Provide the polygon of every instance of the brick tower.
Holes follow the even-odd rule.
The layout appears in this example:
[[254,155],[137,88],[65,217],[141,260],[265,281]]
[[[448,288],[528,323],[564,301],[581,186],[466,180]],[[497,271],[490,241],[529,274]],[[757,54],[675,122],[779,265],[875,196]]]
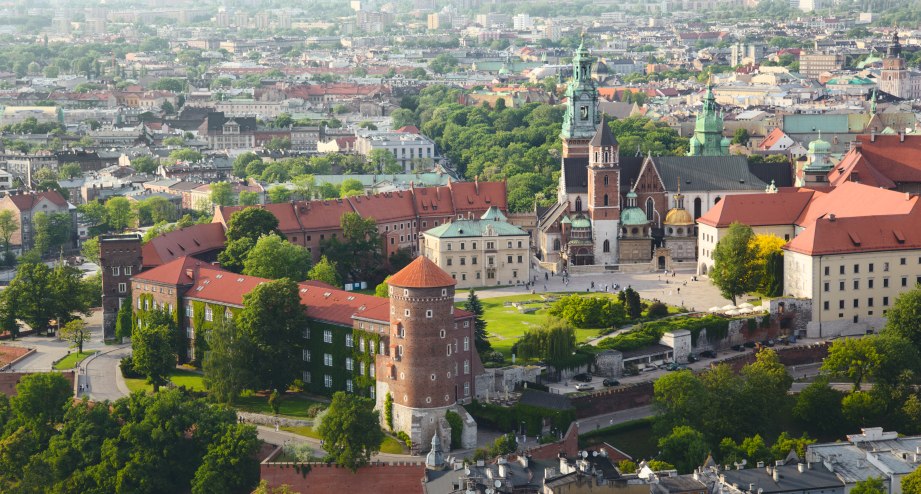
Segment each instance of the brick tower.
[[619,144],[613,135],[604,116],[599,127],[589,144],[588,187],[588,208],[592,222],[594,257],[594,263],[601,265],[617,263],[620,211],[620,187]]
[[465,447],[476,442],[476,425],[457,403],[469,401],[473,397],[475,381],[472,367],[475,357],[473,326],[471,318],[456,318],[454,308],[455,280],[425,256],[419,256],[405,268],[391,277],[388,282],[390,303],[389,355],[379,355],[376,362],[377,368],[376,400],[378,408],[382,410],[381,417],[385,420],[386,394],[392,395],[393,430],[407,432],[415,445],[426,448],[437,431],[444,443],[446,438],[444,432],[447,424],[444,418],[445,412],[452,409],[466,419],[463,442]]
[[131,304],[131,277],[140,273],[142,268],[141,237],[137,234],[127,234],[125,235],[103,235],[99,237],[100,263],[102,282],[103,333],[105,341],[114,339],[117,314],[121,306],[126,300]]

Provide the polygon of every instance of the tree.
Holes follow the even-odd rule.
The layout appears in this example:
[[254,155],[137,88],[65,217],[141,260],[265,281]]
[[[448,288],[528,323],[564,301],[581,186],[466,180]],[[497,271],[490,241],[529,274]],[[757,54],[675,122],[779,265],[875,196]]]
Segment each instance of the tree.
[[228,220],[226,234],[228,241],[234,241],[243,238],[248,238],[254,242],[264,235],[273,234],[282,235],[281,231],[277,229],[279,224],[277,217],[269,211],[259,208],[246,208],[233,213]]
[[240,331],[231,317],[220,317],[206,335],[208,349],[203,358],[204,383],[213,397],[218,401],[223,403],[232,404],[247,385],[252,382],[252,376],[247,365],[253,350],[246,334]]
[[71,343],[71,348],[77,347],[79,353],[83,353],[83,345],[91,340],[91,332],[82,319],[75,319],[65,324],[61,329],[60,336],[62,339]]
[[249,275],[272,279],[276,279],[285,277],[297,281],[306,280],[311,266],[311,254],[306,248],[293,244],[275,234],[261,236],[247,255],[243,265],[243,273]]
[[816,440],[810,438],[805,432],[799,438],[788,435],[787,432],[782,432],[774,443],[771,448],[771,453],[774,460],[782,460],[788,455],[791,450],[795,452],[801,458],[805,458],[807,446],[816,442]]
[[843,398],[842,403],[842,412],[844,416],[850,423],[854,427],[865,427],[880,426],[884,417],[886,407],[886,403],[881,400],[879,396],[871,392],[859,391],[854,391]]
[[266,389],[287,389],[290,384],[300,376],[301,350],[304,344],[303,331],[307,326],[306,316],[300,303],[299,288],[296,283],[288,279],[281,279],[260,284],[249,293],[244,295],[244,307],[238,315],[237,323],[241,332],[245,334],[253,346],[252,360],[256,384]]
[[19,223],[12,211],[8,210],[0,211],[0,242],[1,240],[5,254],[10,252],[11,241],[12,235],[19,230]]
[[884,494],[888,492],[881,477],[870,477],[865,480],[857,482],[851,490],[851,494]]
[[262,163],[261,158],[253,152],[245,152],[236,157],[232,165],[233,175],[240,178],[245,178],[247,175],[247,168],[251,163],[256,162]]
[[397,108],[391,114],[391,127],[394,129],[398,129],[405,126],[414,126],[419,124],[416,118],[415,113],[411,110],[403,108]]
[[375,287],[375,296],[385,298],[389,298],[389,287],[388,280],[391,278],[388,275],[382,282]]
[[734,222],[729,228],[725,235],[718,243],[714,251],[714,265],[710,272],[711,281],[717,286],[724,297],[732,300],[736,305],[737,297],[755,288],[751,268],[755,255],[750,245],[753,235],[751,227]]
[[307,275],[307,279],[323,282],[335,287],[340,287],[342,284],[337,271],[335,263],[330,262],[326,256],[322,256],[319,262],[310,269]]
[[368,161],[378,173],[383,173],[390,174],[403,172],[403,168],[397,160],[393,153],[384,149],[373,149],[368,156]]
[[275,151],[280,150],[286,150],[291,148],[292,144],[290,138],[273,137],[270,141],[265,144],[266,149]]
[[677,371],[665,375],[654,381],[654,399],[653,404],[657,412],[655,425],[662,435],[669,434],[676,426],[699,422],[707,410],[707,391],[699,379],[691,371]]
[[491,347],[486,329],[486,323],[483,317],[484,310],[480,301],[473,288],[471,289],[464,305],[464,310],[475,315],[474,324],[474,341],[477,351],[481,353],[492,348]]
[[346,282],[363,281],[376,281],[383,265],[382,244],[376,223],[373,218],[364,218],[353,212],[347,212],[340,219],[340,225],[343,233],[341,238],[331,238],[321,241],[321,246],[331,262],[337,265],[341,279]]
[[344,179],[340,186],[340,197],[350,197],[354,196],[363,195],[365,191],[364,187],[360,181],[356,179]]
[[76,313],[89,315],[92,300],[82,281],[82,273],[79,269],[61,264],[53,269],[42,263],[23,262],[18,267],[17,274],[3,293],[7,310],[11,312],[10,317],[19,318],[39,333],[48,332],[51,321],[55,319],[62,325],[74,319]]
[[324,441],[324,447],[329,453],[328,459],[355,472],[360,467],[368,464],[372,455],[379,451],[380,445],[384,438],[380,425],[379,411],[374,410],[374,404],[371,399],[337,391],[333,396],[332,401],[317,431]]
[[42,255],[50,253],[67,244],[71,240],[72,227],[72,219],[70,213],[51,213],[39,212],[34,214],[32,219],[34,234],[34,241],[35,247]]
[[244,268],[244,263],[249,253],[255,244],[255,241],[249,238],[243,238],[235,240],[228,241],[224,250],[218,254],[218,260],[223,268],[236,273],[242,273]]
[[137,218],[132,210],[130,201],[124,197],[112,197],[105,202],[106,222],[111,230],[121,231],[132,225]]
[[872,375],[880,365],[881,359],[871,338],[844,338],[834,341],[829,350],[828,356],[824,359],[821,369],[834,375],[840,375],[847,376],[852,381],[855,391],[859,391],[865,378]]
[[921,286],[917,286],[911,290],[904,292],[897,297],[892,308],[887,312],[887,322],[883,332],[900,336],[911,342],[911,344],[921,353]]
[[669,435],[660,439],[658,445],[661,457],[675,466],[680,473],[689,473],[702,464],[707,456],[709,449],[703,434],[687,426],[680,426],[674,428]]
[[227,182],[219,182],[210,184],[210,199],[212,204],[219,206],[229,206],[234,204],[234,199],[233,188],[231,184]]
[[168,156],[168,160],[173,163],[180,162],[186,162],[193,163],[203,160],[203,155],[198,151],[187,148],[173,150]]
[[267,192],[268,198],[270,203],[279,203],[288,202],[291,197],[291,190],[284,186],[280,185],[269,188]]
[[64,163],[60,168],[58,172],[58,177],[62,180],[70,180],[83,175],[83,172],[79,164],[75,163]]
[[156,172],[159,166],[158,160],[149,156],[139,156],[131,160],[131,167],[139,173],[146,173],[151,174]]
[[841,404],[845,394],[830,387],[827,377],[821,377],[806,387],[797,395],[795,404],[792,411],[794,417],[804,425],[806,429],[824,437],[837,436],[844,432],[848,426],[841,411]]
[[242,206],[253,206],[259,204],[259,196],[257,192],[244,191],[240,192],[238,199],[238,204]]
[[744,128],[738,128],[735,132],[732,140],[732,144],[747,145],[750,139],[750,136],[748,130]]
[[17,385],[17,394],[10,399],[10,408],[13,415],[23,424],[48,425],[60,422],[65,412],[65,406],[73,394],[72,384],[60,373],[35,373],[22,376]]
[[135,370],[146,377],[148,383],[152,384],[156,394],[160,386],[167,383],[170,371],[176,367],[176,356],[173,344],[173,337],[168,326],[163,325],[151,326],[138,325],[132,335],[133,364]]
[[757,290],[768,296],[774,296],[781,295],[777,291],[782,291],[783,275],[782,247],[786,242],[778,236],[771,234],[757,234],[752,237],[750,248],[755,252],[750,268]]
[[126,302],[121,305],[117,314],[116,319],[115,335],[117,339],[121,340],[121,339],[130,337],[132,332],[133,318],[131,302]]
[[249,493],[259,479],[259,465],[255,455],[261,444],[254,427],[238,424],[227,428],[224,434],[211,443],[192,481],[192,494]]
[[175,109],[171,102],[165,100],[161,106],[161,110],[164,114],[169,115],[171,115],[175,113]]
[[527,330],[516,342],[512,351],[524,358],[539,358],[545,360],[550,366],[557,366],[570,359],[575,348],[575,334],[573,328],[566,322],[558,318],[548,316],[542,327]]
[[96,237],[91,237],[84,241],[81,247],[81,254],[89,261],[98,265],[100,261],[99,239],[97,235]]
[[911,473],[903,477],[901,484],[903,494],[921,494],[921,467],[917,468]]
[[768,424],[775,411],[786,406],[787,396],[793,381],[792,377],[788,374],[785,366],[780,363],[777,353],[768,347],[757,352],[755,362],[743,367],[741,374],[744,381],[742,392],[744,401],[752,410],[749,416],[751,420],[764,426]]

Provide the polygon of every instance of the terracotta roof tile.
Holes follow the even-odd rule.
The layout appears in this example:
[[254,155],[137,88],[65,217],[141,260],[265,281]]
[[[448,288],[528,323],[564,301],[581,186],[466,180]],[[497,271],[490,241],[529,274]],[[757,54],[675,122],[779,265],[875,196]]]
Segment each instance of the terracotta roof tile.
[[419,256],[402,270],[390,277],[388,284],[395,287],[414,288],[433,288],[453,286],[457,283],[452,277],[433,262],[424,256]]
[[56,191],[49,191],[27,194],[17,194],[7,196],[20,211],[26,211],[30,210],[42,199],[46,199],[51,202],[60,207],[67,207],[67,201]]
[[460,213],[469,211],[480,212],[484,212],[491,206],[496,206],[501,210],[507,210],[506,193],[506,182],[451,182],[448,186],[452,193],[455,212]]
[[146,270],[139,274],[132,277],[132,281],[141,281],[161,283],[175,285],[187,285],[193,282],[194,272],[192,272],[193,276],[189,276],[189,270],[194,270],[202,264],[202,261],[188,256],[183,256],[151,269]]
[[773,146],[781,139],[787,135],[778,127],[773,129],[761,142],[758,146],[759,149],[766,150],[770,149]]
[[921,182],[921,160],[916,159],[921,152],[921,135],[875,135],[860,135],[856,138],[861,144],[860,148],[851,150],[848,154],[856,153],[865,157],[871,165],[883,175],[894,182]]
[[896,187],[895,183],[876,168],[869,161],[862,153],[853,150],[848,153],[836,167],[827,174],[827,178],[830,185],[837,186],[847,182],[856,182],[875,187],[879,187],[891,189]]
[[[301,303],[307,307],[307,315],[312,319],[320,320],[346,326],[352,326],[352,315],[389,322],[389,299],[341,290],[321,282],[309,281],[299,283]],[[383,312],[383,318],[369,316],[365,314],[372,309],[377,309],[376,314]]]
[[698,219],[698,223],[719,228],[727,227],[734,222],[738,222],[751,226],[779,225],[783,224],[790,225],[794,223],[812,198],[815,192],[809,189],[791,189],[780,191],[776,194],[764,193],[729,195],[722,200]]
[[207,301],[212,301],[227,305],[242,307],[244,295],[252,291],[257,285],[271,280],[257,277],[238,274],[213,266],[200,266],[196,273],[192,288],[187,291],[185,297],[191,299],[197,299]]
[[837,218],[870,216],[883,216],[897,214],[906,214],[912,210],[917,202],[917,197],[908,197],[905,193],[888,190],[853,182],[846,182],[827,193],[816,192],[811,201],[794,223],[801,226],[806,226],[819,218],[829,214],[835,214]]
[[143,264],[145,267],[158,266],[187,255],[193,255],[223,248],[226,241],[223,224],[217,223],[208,223],[195,225],[161,235],[153,239],[142,247]]
[[900,250],[914,250],[921,249],[921,208],[915,208],[908,214],[882,215],[831,219],[829,216],[818,219],[787,244],[784,248],[790,251],[814,256],[819,255]]
[[356,212],[364,218],[374,218],[377,222],[395,220],[408,219],[414,217],[415,211],[412,193],[409,191],[396,191],[367,196],[363,195],[349,197],[348,201]]

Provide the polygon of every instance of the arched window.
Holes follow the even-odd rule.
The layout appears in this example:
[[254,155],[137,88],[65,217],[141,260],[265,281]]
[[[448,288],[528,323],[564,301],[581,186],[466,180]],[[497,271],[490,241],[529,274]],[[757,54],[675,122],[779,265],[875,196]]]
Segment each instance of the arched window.
[[651,197],[646,199],[646,212],[647,220],[651,222],[654,221],[654,202]]
[[610,244],[609,240],[605,240],[603,243],[603,252],[605,253],[609,253],[610,251]]
[[721,200],[721,197],[717,196],[714,201],[714,205],[718,204]]
[[609,184],[609,178],[606,174],[603,178],[603,183],[606,188]]
[[575,211],[577,212],[581,212],[582,210],[582,202],[581,197],[577,197],[575,203]]
[[603,199],[603,204],[604,206],[608,206],[609,204],[609,198],[607,194],[604,194]]
[[553,248],[554,251],[560,251],[561,247],[560,239],[554,239]]
[[698,197],[694,199],[694,219],[699,218],[702,214],[702,202],[701,198]]

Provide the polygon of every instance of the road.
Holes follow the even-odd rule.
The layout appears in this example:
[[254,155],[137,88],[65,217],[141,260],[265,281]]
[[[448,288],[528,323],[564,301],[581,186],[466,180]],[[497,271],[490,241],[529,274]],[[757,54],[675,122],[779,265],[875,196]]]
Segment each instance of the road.
[[581,419],[577,421],[580,433],[584,434],[602,428],[634,420],[651,417],[654,415],[654,407],[650,405],[619,411]]
[[79,383],[85,386],[80,396],[86,395],[97,401],[107,400],[114,401],[130,393],[122,380],[118,362],[131,353],[130,344],[123,345],[112,346],[89,358],[82,363]]
[[[37,349],[34,353],[13,366],[11,370],[27,372],[44,372],[52,370],[54,363],[77,349],[70,348],[70,343],[54,337],[42,336],[24,336],[16,340],[3,343],[7,345],[25,347]],[[91,341],[84,344],[84,351],[101,349],[105,348],[102,338],[101,325],[101,311],[94,311],[91,315],[84,319],[91,333]]]

